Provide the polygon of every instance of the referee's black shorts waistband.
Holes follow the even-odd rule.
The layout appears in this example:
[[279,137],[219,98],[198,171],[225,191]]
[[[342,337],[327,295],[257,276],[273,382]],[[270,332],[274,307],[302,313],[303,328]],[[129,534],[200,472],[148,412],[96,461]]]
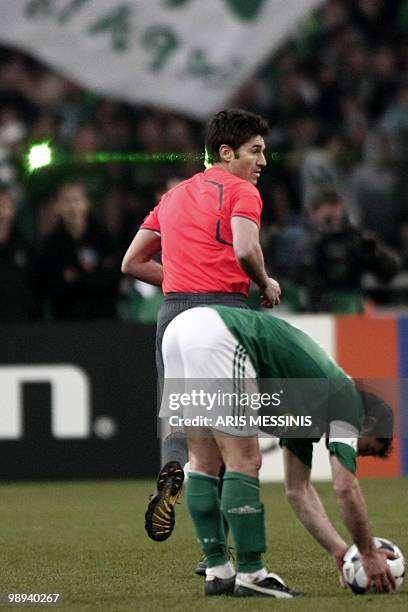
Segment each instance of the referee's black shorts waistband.
[[196,302],[202,304],[207,302],[212,304],[216,303],[221,304],[225,302],[229,303],[233,302],[247,304],[247,298],[244,294],[240,293],[217,292],[197,293],[180,292],[180,293],[175,292],[164,295],[164,301],[169,302],[188,302],[192,303]]

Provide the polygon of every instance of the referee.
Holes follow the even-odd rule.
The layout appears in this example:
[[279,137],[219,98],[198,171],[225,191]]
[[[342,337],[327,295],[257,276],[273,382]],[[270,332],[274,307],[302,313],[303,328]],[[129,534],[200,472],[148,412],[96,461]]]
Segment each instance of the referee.
[[[267,276],[259,238],[260,221],[263,203],[256,185],[266,163],[264,138],[268,130],[268,124],[261,116],[238,109],[229,109],[217,113],[208,123],[205,142],[208,165],[207,169],[184,181],[164,194],[158,204],[146,217],[123,259],[122,272],[140,280],[162,288],[165,297],[158,316],[156,340],[156,362],[159,384],[162,390],[164,370],[161,348],[163,335],[167,326],[179,313],[198,305],[223,305],[247,308],[247,298],[251,280],[260,288],[262,306],[271,308],[279,304],[281,291],[278,283]],[[174,507],[181,490],[184,477],[183,467],[188,459],[186,439],[184,431],[173,431],[165,438],[162,445],[162,466],[157,479],[157,490],[150,500],[146,515],[146,532],[154,541],[163,541],[170,536],[174,527]],[[153,259],[161,252],[162,265]]]

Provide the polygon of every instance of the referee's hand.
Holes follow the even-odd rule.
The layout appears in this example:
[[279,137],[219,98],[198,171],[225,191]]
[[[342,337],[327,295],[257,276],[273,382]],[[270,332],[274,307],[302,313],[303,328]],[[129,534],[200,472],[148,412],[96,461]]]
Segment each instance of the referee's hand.
[[261,304],[263,308],[272,308],[280,304],[280,299],[281,291],[279,283],[275,280],[269,277],[267,286],[263,290],[261,297]]

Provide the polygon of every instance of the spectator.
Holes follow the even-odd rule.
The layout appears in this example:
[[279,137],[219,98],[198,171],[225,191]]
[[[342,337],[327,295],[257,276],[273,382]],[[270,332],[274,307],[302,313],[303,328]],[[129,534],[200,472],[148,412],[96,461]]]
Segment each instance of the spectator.
[[391,45],[383,45],[374,51],[372,55],[370,82],[370,92],[368,96],[368,107],[371,115],[375,121],[380,119],[393,100],[397,91],[398,79],[398,69],[395,51]]
[[406,142],[408,131],[408,82],[402,84],[397,92],[396,99],[391,103],[386,112],[382,121],[382,127],[389,136],[391,140],[393,159],[398,162],[406,162]]
[[282,184],[275,184],[272,189],[272,206],[274,213],[273,221],[263,234],[262,241],[268,272],[274,271],[282,287],[282,296],[281,305],[287,310],[296,312],[300,310],[298,285],[293,282],[297,264],[297,254],[296,247],[304,238],[306,229],[302,220],[302,216],[295,211],[291,195],[286,185]]
[[102,135],[102,149],[106,151],[110,150],[123,152],[130,151],[133,145],[134,135],[134,128],[131,113],[123,108],[120,104],[109,101],[105,101],[100,104],[96,111],[96,119]]
[[19,116],[18,112],[12,107],[6,107],[1,110],[0,115],[0,182],[10,185],[16,182],[17,176],[15,157],[17,151],[26,134],[26,129]]
[[332,130],[332,126],[340,123],[340,108],[339,103],[341,95],[340,86],[338,82],[335,66],[326,59],[322,63],[318,76],[320,84],[319,91],[319,97],[317,107],[317,112],[320,119],[324,121],[324,130]]
[[42,273],[44,290],[50,306],[52,316],[59,320],[64,319],[79,320],[107,318],[116,318],[116,304],[120,274],[117,255],[112,238],[99,225],[91,215],[91,203],[84,184],[77,182],[62,184],[57,194],[56,207],[61,221],[55,231],[45,239],[42,251]]
[[73,151],[75,155],[80,159],[86,159],[86,154],[98,151],[100,144],[100,137],[96,125],[93,123],[89,122],[80,126],[75,135]]
[[25,238],[16,225],[16,203],[10,191],[0,186],[0,317],[0,322],[19,321],[29,321],[39,317],[38,300],[38,295],[36,283],[36,256],[32,247]]
[[408,215],[408,178],[406,170],[408,155],[408,83],[403,83],[399,89],[395,102],[387,110],[383,119],[382,124],[385,131],[389,136],[391,144],[391,155],[396,168],[397,178],[397,191],[399,198],[400,205],[404,215]]
[[353,7],[352,19],[367,41],[372,46],[380,44],[390,36],[390,25],[396,17],[396,9],[399,3],[395,0],[357,0],[351,3]]
[[304,290],[304,308],[310,312],[323,312],[359,314],[365,311],[361,281],[364,272],[372,272],[382,282],[389,282],[398,271],[399,263],[396,257],[382,246],[372,235],[360,232],[350,222],[347,216],[345,204],[339,194],[334,191],[322,191],[314,196],[310,203],[310,223],[303,239],[297,246],[297,264],[295,278]]
[[379,238],[391,246],[395,246],[395,240],[398,222],[401,212],[396,192],[396,176],[392,165],[389,139],[383,131],[373,130],[366,142],[363,162],[358,165],[351,176],[350,182],[351,218],[362,228],[372,231]]
[[306,151],[301,166],[301,181],[303,201],[303,210],[310,210],[310,204],[315,195],[322,190],[327,189],[335,190],[339,187],[340,179],[339,174],[338,160],[342,150],[342,141],[338,135],[332,133],[325,138],[321,147],[313,147]]
[[342,96],[340,103],[343,127],[342,131],[348,142],[348,150],[351,157],[351,162],[354,162],[360,158],[364,149],[365,141],[368,133],[369,123],[369,119],[367,115],[366,110],[360,97],[353,94]]
[[273,270],[276,275],[283,281],[290,279],[293,275],[293,267],[295,263],[295,246],[304,235],[305,229],[300,216],[294,212],[290,194],[286,186],[282,184],[275,184],[272,189],[272,199],[274,214],[274,220],[262,237],[262,242],[264,249],[268,270]]

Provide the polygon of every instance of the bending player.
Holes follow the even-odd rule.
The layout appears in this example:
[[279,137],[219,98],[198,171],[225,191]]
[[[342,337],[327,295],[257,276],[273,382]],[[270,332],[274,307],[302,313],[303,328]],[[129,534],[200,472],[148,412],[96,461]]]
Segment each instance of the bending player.
[[[392,423],[391,409],[384,403],[378,403],[375,409],[363,405],[360,393],[353,382],[335,362],[308,336],[287,323],[267,314],[218,306],[192,309],[178,316],[168,327],[163,339],[163,353],[166,381],[171,386],[171,379],[231,379],[236,373],[235,382],[251,379],[294,379],[327,380],[329,390],[326,417],[328,428],[328,444],[334,487],[344,522],[360,551],[369,582],[375,582],[378,592],[395,589],[395,583],[386,563],[384,555],[374,547],[366,504],[355,473],[357,453],[385,455],[389,452]],[[259,484],[257,478],[260,462],[258,442],[251,429],[228,428],[226,437],[224,428],[215,426],[211,429],[187,428],[191,471],[189,475],[187,502],[200,544],[207,559],[206,593],[213,594],[231,591],[234,583],[236,595],[251,595],[294,596],[275,576],[268,575],[262,564],[261,555],[265,548],[263,530],[263,509],[259,497]],[[313,439],[303,440],[286,438],[282,442],[284,446],[288,494],[303,523],[320,543],[333,554],[337,562],[347,546],[331,524],[315,491],[308,483],[310,474],[306,465],[311,458],[311,449],[317,433],[313,430]],[[229,525],[235,544],[238,562],[237,575],[225,555],[226,541],[222,528],[220,508]],[[216,494],[218,468],[223,459],[226,466],[221,504]],[[164,394],[161,416],[167,416],[171,413]],[[184,416],[190,416],[185,408]]]
[[[356,522],[366,520],[365,502],[355,475],[357,456],[369,456],[386,458],[390,455],[392,447],[393,415],[389,406],[374,394],[361,392],[364,416],[362,427],[357,440],[349,437],[348,444],[356,446],[356,452],[350,450],[337,462],[332,459],[333,482],[345,522],[351,533],[356,533],[360,541],[359,548],[364,551],[367,541],[367,533],[360,534],[355,528]],[[334,527],[311,480],[313,445],[318,439],[281,438],[280,443],[283,448],[283,454],[286,494],[291,505],[301,522],[322,547],[326,549],[333,557],[339,570],[340,585],[346,587],[342,573],[343,557],[349,546]],[[374,575],[377,591],[388,591],[390,584],[382,576]],[[365,568],[372,563],[370,557],[366,557]],[[354,508],[363,508],[363,512],[354,513]],[[385,554],[389,558],[394,558],[393,553]],[[330,445],[329,452],[333,452]]]

